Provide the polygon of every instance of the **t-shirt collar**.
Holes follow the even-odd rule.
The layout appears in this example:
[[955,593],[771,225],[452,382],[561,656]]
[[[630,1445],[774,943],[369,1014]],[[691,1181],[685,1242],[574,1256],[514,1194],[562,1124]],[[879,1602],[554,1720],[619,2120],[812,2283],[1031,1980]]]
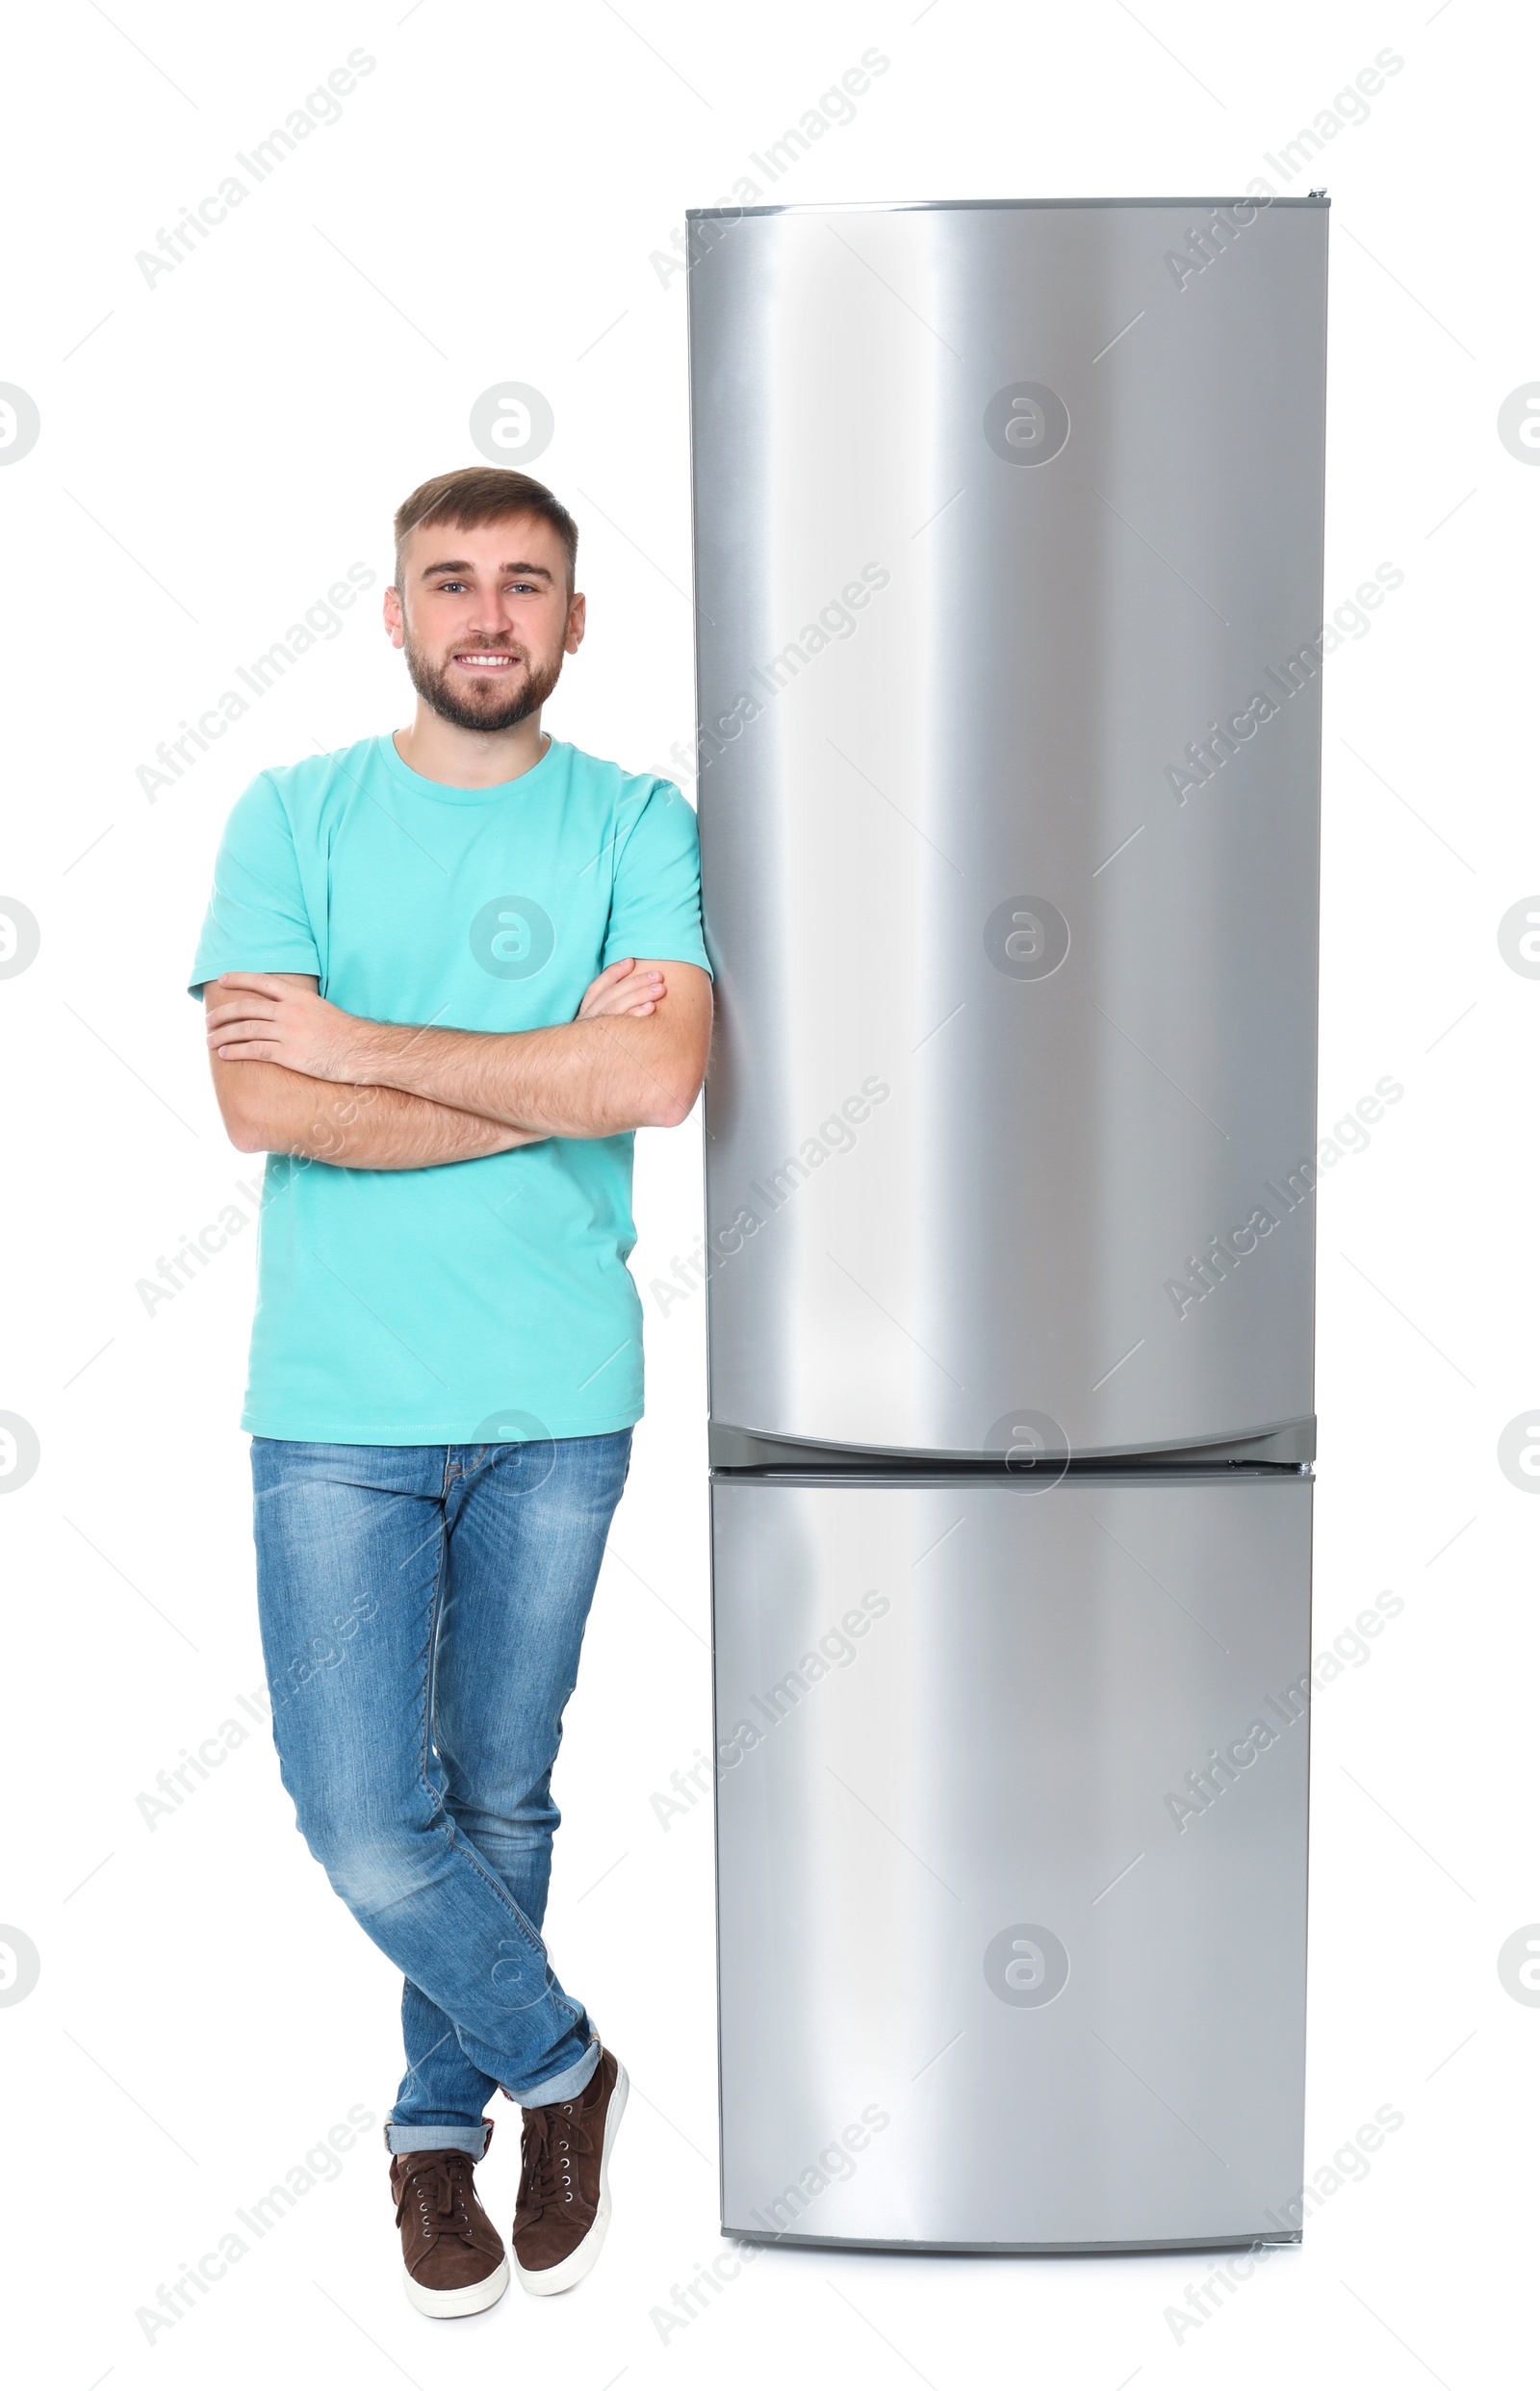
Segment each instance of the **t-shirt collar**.
[[485,805],[502,802],[552,777],[552,767],[566,745],[548,733],[546,751],[528,770],[505,782],[485,786],[467,787],[442,783],[414,771],[400,757],[392,733],[381,733],[375,742],[377,756],[394,780],[421,796],[445,803],[463,805]]

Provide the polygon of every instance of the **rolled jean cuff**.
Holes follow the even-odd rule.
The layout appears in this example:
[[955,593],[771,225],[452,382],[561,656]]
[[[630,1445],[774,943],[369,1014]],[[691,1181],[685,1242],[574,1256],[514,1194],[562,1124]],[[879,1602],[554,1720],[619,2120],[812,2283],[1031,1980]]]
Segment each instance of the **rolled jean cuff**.
[[572,2099],[587,2086],[598,2067],[602,2050],[601,2041],[596,2034],[590,2042],[581,2058],[558,2075],[528,2089],[517,2090],[503,2085],[505,2095],[523,2107],[541,2107]]
[[402,2125],[387,2121],[383,2130],[386,2147],[393,2154],[434,2149],[459,2149],[477,2161],[483,2156],[489,2136],[489,2125],[486,2120],[474,2126],[458,2125]]

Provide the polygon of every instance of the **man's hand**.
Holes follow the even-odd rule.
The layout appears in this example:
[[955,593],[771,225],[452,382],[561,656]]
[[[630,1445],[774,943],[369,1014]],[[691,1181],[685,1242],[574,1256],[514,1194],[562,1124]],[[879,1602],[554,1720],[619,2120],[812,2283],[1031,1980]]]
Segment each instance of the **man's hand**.
[[[535,1142],[522,1131],[393,1089],[329,1084],[275,1063],[225,1061],[214,1050],[210,1058],[216,1095],[228,1135],[241,1152],[270,1152],[359,1170],[411,1170],[482,1158]],[[285,989],[315,995],[317,984],[313,975],[273,975]],[[219,983],[205,983],[205,1011],[212,1012],[219,1001]]]
[[220,975],[215,987],[226,994],[211,1002],[211,990],[205,990],[207,1045],[222,1061],[274,1063],[317,1080],[346,1081],[353,1076],[347,1062],[359,1025],[357,1020],[293,977],[274,974],[231,972]]
[[626,1015],[642,1018],[653,1013],[666,992],[665,975],[660,965],[640,966],[632,957],[619,960],[590,983],[575,1017],[579,1020]]
[[674,1127],[686,1119],[698,1094],[709,1049],[713,997],[708,970],[687,963],[624,959],[599,977],[587,990],[577,1017],[568,1023],[516,1032],[482,1032],[362,1022],[348,1038],[349,1076],[357,1084],[393,1087],[523,1131],[531,1138],[606,1138],[646,1126]]
[[[537,1030],[485,1033],[377,1022],[352,1016],[321,998],[313,976],[234,971],[205,985],[207,1042],[227,1125],[242,1149],[300,1152],[363,1168],[419,1167],[432,1161],[465,1159],[551,1137],[603,1138],[649,1125],[676,1126],[687,1117],[700,1088],[710,1041],[712,1008],[710,975],[696,965],[623,958],[591,982],[572,1021]],[[339,1149],[315,1121],[315,1083],[348,1090],[349,1121]],[[374,1098],[425,1099],[430,1110],[396,1118],[399,1107]],[[356,1124],[364,1101],[374,1106],[368,1134]],[[334,1099],[326,1123],[342,1119]]]
[[[220,975],[215,986],[228,994],[206,1009],[207,1043],[212,1053],[223,1061],[270,1062],[321,1081],[350,1083],[364,1079],[373,1047],[369,1034],[377,1026],[330,1004],[313,988],[282,975],[233,972]],[[667,992],[663,972],[656,964],[640,971],[632,958],[615,962],[588,986],[575,1018],[581,1019],[650,1016]]]

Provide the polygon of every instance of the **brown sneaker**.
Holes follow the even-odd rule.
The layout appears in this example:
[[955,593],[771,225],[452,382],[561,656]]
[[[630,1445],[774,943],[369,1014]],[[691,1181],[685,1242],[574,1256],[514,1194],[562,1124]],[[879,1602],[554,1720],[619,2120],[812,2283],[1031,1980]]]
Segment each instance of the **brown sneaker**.
[[610,2218],[608,2163],[629,2091],[627,2071],[615,2056],[603,2049],[590,2083],[571,2101],[524,2110],[521,2184],[512,2235],[515,2270],[526,2291],[538,2295],[559,2294],[575,2286],[598,2259]]
[[401,2234],[405,2290],[414,2306],[426,2315],[443,2318],[469,2315],[492,2306],[508,2287],[509,2270],[502,2239],[479,2201],[474,2184],[475,2160],[462,2149],[445,2148],[393,2154],[390,2176]]

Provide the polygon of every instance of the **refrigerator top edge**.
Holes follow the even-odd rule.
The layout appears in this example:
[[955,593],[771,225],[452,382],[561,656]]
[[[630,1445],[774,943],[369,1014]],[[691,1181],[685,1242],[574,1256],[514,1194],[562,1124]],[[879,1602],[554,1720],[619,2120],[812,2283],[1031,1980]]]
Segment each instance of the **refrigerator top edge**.
[[1124,209],[1148,208],[1206,209],[1250,205],[1259,208],[1330,208],[1330,198],[1323,189],[1304,194],[1279,194],[1266,200],[1248,193],[1202,196],[1188,195],[1114,197],[1108,196],[957,199],[855,200],[688,208],[685,212],[686,221],[751,217],[953,211]]

